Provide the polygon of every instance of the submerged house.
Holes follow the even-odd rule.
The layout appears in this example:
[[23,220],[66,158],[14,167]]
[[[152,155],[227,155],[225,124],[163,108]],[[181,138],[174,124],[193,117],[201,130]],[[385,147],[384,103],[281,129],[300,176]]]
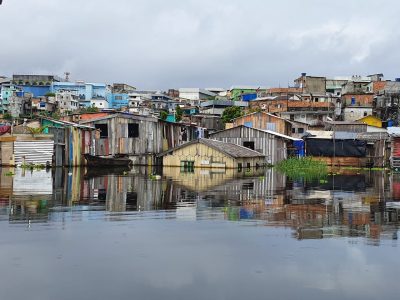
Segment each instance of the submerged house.
[[153,164],[153,154],[162,152],[162,141],[161,132],[159,129],[158,119],[150,117],[126,114],[119,113],[79,122],[82,124],[93,127],[97,130],[97,136],[94,145],[94,150],[92,154],[97,155],[104,156],[127,155],[136,164],[144,165],[149,164]]
[[388,134],[382,133],[352,132],[330,131],[307,131],[308,135],[305,137],[306,151],[306,155],[325,162],[329,165],[336,166],[373,167],[384,167],[388,159]]
[[96,138],[96,131],[94,127],[82,125],[76,123],[65,121],[55,120],[50,118],[42,117],[41,122],[42,126],[47,127],[44,132],[51,134],[54,138],[54,153],[53,166],[68,166],[70,167],[77,166],[85,165],[84,154],[93,154],[94,142]]
[[214,133],[209,136],[210,139],[218,140],[227,143],[231,143],[246,147],[261,153],[265,155],[266,163],[271,164],[275,164],[288,158],[288,156],[304,156],[304,142],[302,139],[298,139],[272,131],[248,127],[241,125],[239,126]]
[[97,131],[92,154],[102,156],[126,155],[132,160],[135,165],[152,165],[157,164],[156,155],[190,141],[204,134],[204,129],[198,127],[190,124],[171,123],[160,120],[154,117],[130,114],[128,113],[117,113],[101,117],[82,121],[79,123],[87,126],[94,127]]
[[232,169],[237,168],[239,169],[263,166],[265,163],[265,155],[245,147],[230,143],[226,143],[219,141],[207,139],[199,139],[194,141],[187,143],[165,152],[160,155],[163,159],[163,166],[173,166],[180,167],[185,171],[192,172],[194,168],[200,167],[203,168],[225,168]]

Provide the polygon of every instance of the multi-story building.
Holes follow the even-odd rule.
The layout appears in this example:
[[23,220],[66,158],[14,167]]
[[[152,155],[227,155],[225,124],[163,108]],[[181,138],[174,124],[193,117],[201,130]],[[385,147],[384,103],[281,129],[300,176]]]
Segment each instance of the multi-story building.
[[51,92],[56,93],[59,91],[68,91],[78,96],[79,100],[79,107],[87,107],[94,106],[103,109],[109,107],[109,103],[111,91],[107,85],[103,83],[86,83],[82,81],[78,81],[76,82],[54,82],[51,86]]
[[61,78],[53,75],[13,75],[12,83],[19,86],[26,93],[31,93],[35,97],[39,97],[44,96],[50,92],[51,92],[51,88],[53,83],[61,82]]
[[79,109],[79,100],[78,95],[70,91],[58,91],[55,95],[55,101],[61,114],[64,114],[69,112],[73,112]]

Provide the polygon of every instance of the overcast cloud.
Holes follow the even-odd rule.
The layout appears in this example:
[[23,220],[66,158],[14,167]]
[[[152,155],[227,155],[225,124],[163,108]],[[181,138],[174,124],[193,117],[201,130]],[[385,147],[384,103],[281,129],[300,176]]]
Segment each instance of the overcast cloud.
[[185,87],[227,87],[237,84],[276,86],[286,86],[303,71],[313,75],[362,75],[383,72],[386,78],[400,77],[399,60],[400,1],[340,0],[334,1],[312,0],[293,1],[289,0],[272,1],[262,0],[108,0],[3,0],[0,10],[0,75],[10,75],[18,73],[48,73],[62,76],[65,70],[71,72],[72,79],[96,82],[125,82],[142,89],[161,89]]

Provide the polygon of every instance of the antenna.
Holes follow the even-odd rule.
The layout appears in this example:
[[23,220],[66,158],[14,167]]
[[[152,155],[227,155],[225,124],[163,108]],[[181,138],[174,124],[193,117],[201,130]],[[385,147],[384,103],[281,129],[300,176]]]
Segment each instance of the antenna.
[[[66,71],[68,72],[63,73],[65,74],[65,81],[68,82],[69,82],[69,78],[70,72]],[[3,0],[0,0],[1,1]]]

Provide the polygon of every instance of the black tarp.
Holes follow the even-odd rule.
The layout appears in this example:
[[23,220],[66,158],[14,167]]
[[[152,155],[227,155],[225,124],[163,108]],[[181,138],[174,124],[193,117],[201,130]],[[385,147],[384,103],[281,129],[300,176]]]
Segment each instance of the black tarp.
[[322,139],[306,139],[306,146],[307,156],[340,157],[366,157],[366,148],[367,144],[366,141],[354,140],[342,140]]

